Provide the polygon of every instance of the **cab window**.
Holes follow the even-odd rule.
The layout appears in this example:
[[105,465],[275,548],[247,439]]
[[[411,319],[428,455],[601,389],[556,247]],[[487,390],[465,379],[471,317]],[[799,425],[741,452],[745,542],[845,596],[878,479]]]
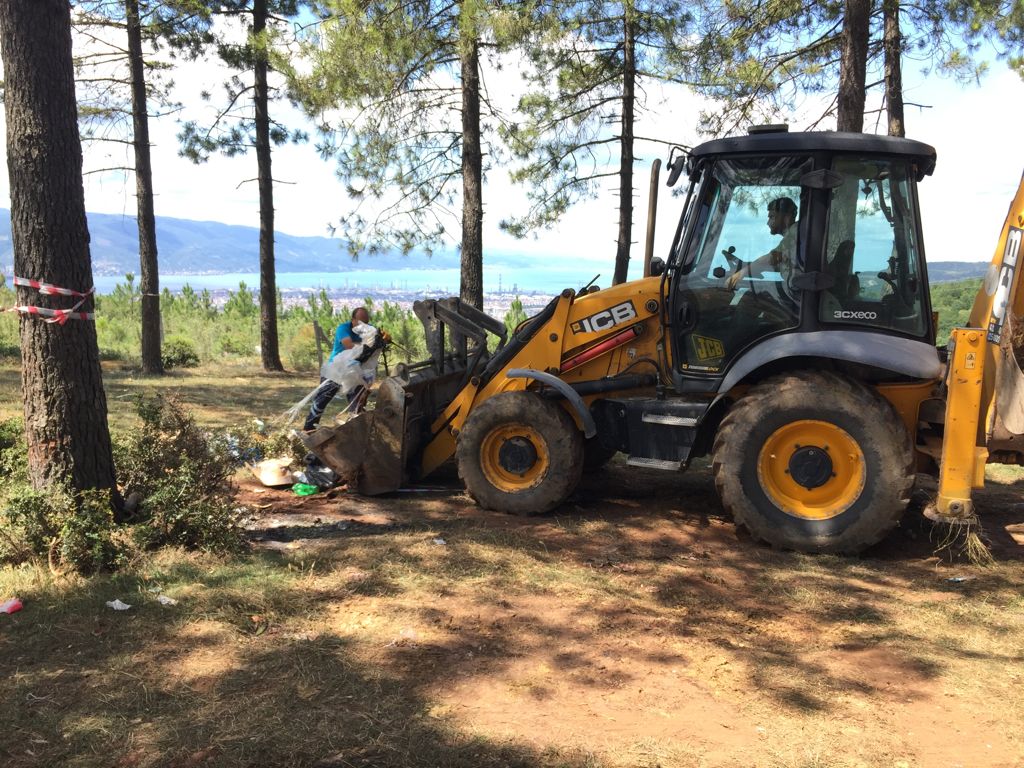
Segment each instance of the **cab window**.
[[908,177],[910,170],[906,162],[880,159],[837,158],[832,167],[843,176],[843,183],[832,191],[831,196],[824,269],[832,278],[832,286],[823,292],[819,310],[821,322],[868,326],[896,330],[902,333],[919,336],[925,333],[922,288],[919,272],[920,253],[917,239],[916,210]]

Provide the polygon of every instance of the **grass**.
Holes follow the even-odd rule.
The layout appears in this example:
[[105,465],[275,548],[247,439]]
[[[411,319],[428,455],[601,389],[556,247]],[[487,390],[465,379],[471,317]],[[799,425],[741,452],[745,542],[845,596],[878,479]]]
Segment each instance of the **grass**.
[[[860,766],[1013,765],[1024,760],[1024,562],[1004,556],[991,568],[941,562],[911,525],[862,559],[781,554],[739,538],[714,501],[707,471],[669,477],[612,464],[558,514],[527,521],[478,510],[456,491],[441,495],[297,500],[280,491],[254,495],[281,524],[277,543],[230,559],[171,550],[146,556],[121,573],[81,578],[52,574],[44,563],[0,570],[0,600],[16,594],[26,602],[23,612],[0,618],[0,763],[6,767],[209,766],[529,766],[599,768],[740,766],[838,768]],[[165,380],[142,379],[115,368],[106,371],[112,423],[130,425],[133,393],[173,387],[207,425],[225,426],[281,412],[313,385],[306,376],[267,376],[241,366],[181,372]],[[1004,511],[1020,496],[1019,475],[999,474],[980,502]],[[16,372],[0,367],[0,417],[17,403]],[[122,614],[104,606],[115,597],[134,606]],[[175,606],[159,605],[158,593],[178,600]]]
[[[135,399],[142,394],[175,394],[192,409],[200,423],[211,428],[239,425],[255,418],[270,420],[280,417],[286,409],[301,399],[318,384],[316,375],[307,373],[265,373],[253,362],[233,361],[191,369],[171,370],[165,377],[148,377],[118,362],[103,362],[104,385],[107,396],[110,426],[114,430],[124,429],[135,424],[137,419],[133,406]],[[22,416],[19,368],[15,362],[0,359],[0,420]],[[336,408],[341,399],[331,405]]]

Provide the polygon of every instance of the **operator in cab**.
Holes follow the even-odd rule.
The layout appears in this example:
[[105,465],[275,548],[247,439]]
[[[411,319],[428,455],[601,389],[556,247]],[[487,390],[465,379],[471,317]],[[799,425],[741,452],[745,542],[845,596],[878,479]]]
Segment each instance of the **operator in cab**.
[[782,239],[772,250],[740,268],[727,278],[726,284],[729,289],[735,290],[742,279],[761,274],[766,270],[778,272],[782,277],[784,285],[788,285],[796,264],[798,226],[797,222],[798,208],[795,202],[789,197],[780,197],[769,202],[767,207],[768,215],[767,224],[772,235],[781,235]]

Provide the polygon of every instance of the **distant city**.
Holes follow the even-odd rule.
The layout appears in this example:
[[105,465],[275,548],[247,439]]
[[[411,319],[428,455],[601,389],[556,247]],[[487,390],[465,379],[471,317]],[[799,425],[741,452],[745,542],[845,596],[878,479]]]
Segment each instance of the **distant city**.
[[[304,304],[310,295],[324,288],[335,306],[357,306],[368,296],[378,303],[389,301],[407,308],[417,299],[459,294],[459,254],[453,249],[437,251],[433,254],[386,252],[358,261],[352,260],[342,240],[329,237],[298,237],[278,232],[275,236],[275,259],[278,287],[285,305]],[[218,305],[244,281],[250,290],[258,288],[258,228],[160,217],[157,224],[161,287],[177,293],[187,284],[197,291],[208,290]],[[485,251],[485,310],[498,317],[506,312],[513,299],[520,298],[528,314],[544,305],[565,287],[578,288],[601,272],[597,285],[607,285],[611,280],[613,254],[610,250],[606,262]],[[129,274],[138,274],[138,244],[135,218],[123,215],[89,214],[92,262],[97,291],[107,294]],[[983,277],[988,264],[980,262],[929,262],[929,278],[932,283]],[[12,252],[9,209],[0,209],[0,268],[6,276],[12,275]]]

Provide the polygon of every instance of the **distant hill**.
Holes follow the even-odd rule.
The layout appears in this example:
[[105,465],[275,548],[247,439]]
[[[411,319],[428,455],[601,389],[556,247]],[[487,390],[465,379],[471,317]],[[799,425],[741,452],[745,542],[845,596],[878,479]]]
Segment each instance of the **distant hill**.
[[[225,274],[258,272],[259,228],[163,217],[156,217],[160,274]],[[439,252],[430,257],[420,254],[404,256],[397,252],[384,253],[355,262],[348,254],[343,240],[329,237],[299,237],[278,232],[275,236],[275,259],[277,272],[343,272],[357,269],[390,270],[409,268],[429,269],[459,267],[459,256],[452,252]],[[122,215],[89,213],[88,217],[94,275],[123,275],[128,272],[137,273],[139,268],[136,218]],[[13,259],[10,232],[10,211],[0,208],[0,265],[9,275]]]
[[979,279],[985,276],[988,266],[988,262],[970,262],[949,261],[945,262],[928,262],[928,279],[933,283],[949,282],[967,279]]
[[[157,216],[157,227],[160,274],[176,275],[258,273],[258,228]],[[453,251],[438,251],[430,258],[422,254],[403,256],[397,252],[385,253],[355,261],[350,258],[341,239],[326,237],[299,237],[278,232],[275,237],[276,272],[345,272],[355,270],[439,269],[459,267],[459,255]],[[137,227],[133,216],[93,213],[88,215],[92,243],[91,252],[95,275],[119,276],[138,271]],[[928,268],[930,280],[935,283],[983,277],[987,268],[987,262],[929,262]],[[488,263],[509,269],[538,267],[538,257],[506,252],[487,251]],[[12,262],[9,210],[0,208],[0,268],[10,275]],[[588,279],[593,265],[580,263],[581,279]]]

